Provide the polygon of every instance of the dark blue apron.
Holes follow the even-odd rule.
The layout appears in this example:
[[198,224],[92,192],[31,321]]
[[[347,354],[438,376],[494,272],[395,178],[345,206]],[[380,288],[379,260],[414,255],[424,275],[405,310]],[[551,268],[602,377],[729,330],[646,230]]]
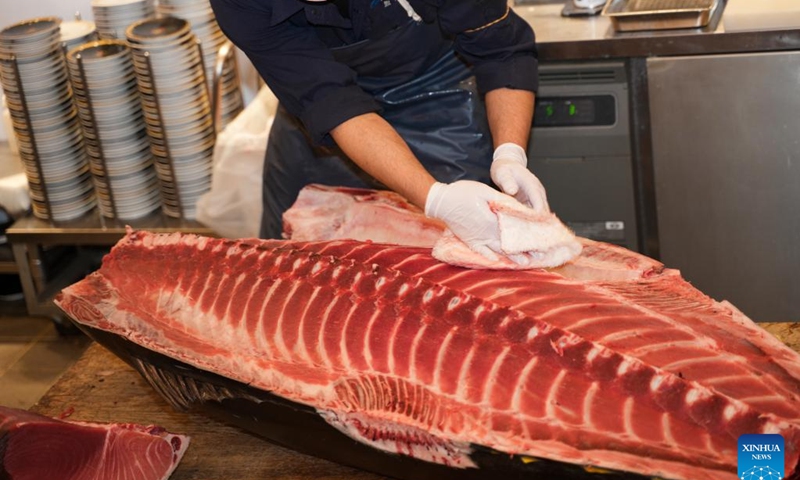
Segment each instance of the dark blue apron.
[[[398,85],[391,75],[377,76],[377,72],[391,72],[391,65],[383,65],[388,57],[393,59],[392,49],[400,42],[410,41],[419,44],[418,52],[426,52],[441,45],[443,41],[437,25],[411,22],[376,40],[369,40],[333,50],[336,59],[348,65],[357,72],[359,85],[366,91],[372,93],[382,108],[381,116],[394,127],[423,165],[438,181],[445,182],[467,179],[490,183],[489,171],[493,149],[484,107],[470,69],[450,49],[422,74],[409,81]],[[263,199],[264,207],[260,234],[262,238],[281,238],[282,214],[293,204],[302,188],[311,183],[341,186],[386,189],[383,185],[360,169],[337,147],[313,146],[308,134],[298,119],[279,106],[268,140],[263,181]]]

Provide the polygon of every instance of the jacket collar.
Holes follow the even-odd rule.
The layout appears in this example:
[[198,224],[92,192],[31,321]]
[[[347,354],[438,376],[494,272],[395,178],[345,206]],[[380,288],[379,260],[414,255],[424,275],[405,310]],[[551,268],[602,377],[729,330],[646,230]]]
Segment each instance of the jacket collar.
[[351,21],[342,17],[335,5],[329,2],[310,3],[299,0],[272,0],[273,4],[270,25],[273,26],[286,20],[301,10],[306,10],[306,16],[311,23],[335,27],[348,28],[352,26]]
[[270,26],[276,25],[286,20],[299,11],[305,9],[303,8],[307,5],[298,0],[272,0],[272,13],[270,21]]

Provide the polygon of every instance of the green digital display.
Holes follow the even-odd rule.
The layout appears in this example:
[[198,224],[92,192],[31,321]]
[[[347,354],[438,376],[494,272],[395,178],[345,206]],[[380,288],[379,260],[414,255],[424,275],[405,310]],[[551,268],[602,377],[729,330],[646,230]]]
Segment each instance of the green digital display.
[[543,97],[537,98],[533,125],[541,127],[574,126],[600,126],[613,125],[616,120],[616,107],[615,98],[611,95],[589,95],[585,96],[555,97]]

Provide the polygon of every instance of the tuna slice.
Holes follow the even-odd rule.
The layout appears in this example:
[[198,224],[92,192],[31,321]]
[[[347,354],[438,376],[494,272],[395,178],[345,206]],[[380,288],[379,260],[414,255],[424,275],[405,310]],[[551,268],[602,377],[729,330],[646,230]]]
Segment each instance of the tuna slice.
[[433,246],[432,255],[439,260],[453,265],[479,269],[518,269],[556,267],[564,264],[578,255],[583,247],[574,235],[552,212],[538,212],[512,204],[493,204],[492,208],[499,220],[501,251],[507,255],[527,253],[528,263],[522,266],[505,257],[493,262],[474,252],[444,227],[443,222],[425,217],[420,210],[395,192],[310,185],[301,191],[294,205],[283,216],[285,237],[300,240],[317,240],[345,238],[369,240],[374,242],[416,246]]
[[[313,242],[213,239],[189,235],[129,232],[104,260],[101,269],[63,291],[56,303],[78,323],[119,334],[149,349],[317,409],[331,424],[348,434],[379,449],[464,468],[471,468],[470,445],[478,444],[501,451],[673,479],[736,479],[737,439],[743,433],[779,433],[785,437],[787,478],[796,479],[800,442],[800,357],[754,324],[731,305],[712,301],[683,281],[675,270],[657,270],[634,253],[617,261],[638,272],[634,279],[599,268],[626,251],[614,248],[579,272],[601,271],[598,281],[574,280],[552,270],[470,270],[445,264],[431,257],[429,248],[398,246],[348,240]],[[585,251],[603,250],[600,243]]]
[[37,480],[48,479],[71,480],[163,480],[169,477],[180,461],[189,443],[189,437],[168,433],[162,427],[127,424],[103,424],[63,421],[20,410],[0,406],[0,478],[14,480]]

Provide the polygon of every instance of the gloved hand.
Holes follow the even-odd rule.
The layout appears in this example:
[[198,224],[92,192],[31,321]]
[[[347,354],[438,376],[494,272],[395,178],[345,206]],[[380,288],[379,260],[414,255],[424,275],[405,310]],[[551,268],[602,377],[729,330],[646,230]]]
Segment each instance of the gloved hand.
[[[497,215],[490,209],[489,202],[501,203],[506,202],[514,202],[512,198],[484,184],[475,181],[461,180],[449,184],[435,183],[430,189],[427,196],[425,207],[425,215],[442,220],[452,232],[472,250],[494,261],[498,260],[497,253],[501,253],[500,234]],[[511,259],[518,262],[525,261],[523,256]]]
[[518,145],[511,143],[504,143],[495,150],[490,171],[491,177],[495,184],[505,193],[514,197],[521,203],[525,204],[538,211],[549,211],[545,189],[539,180],[527,167],[527,157],[524,149]]

